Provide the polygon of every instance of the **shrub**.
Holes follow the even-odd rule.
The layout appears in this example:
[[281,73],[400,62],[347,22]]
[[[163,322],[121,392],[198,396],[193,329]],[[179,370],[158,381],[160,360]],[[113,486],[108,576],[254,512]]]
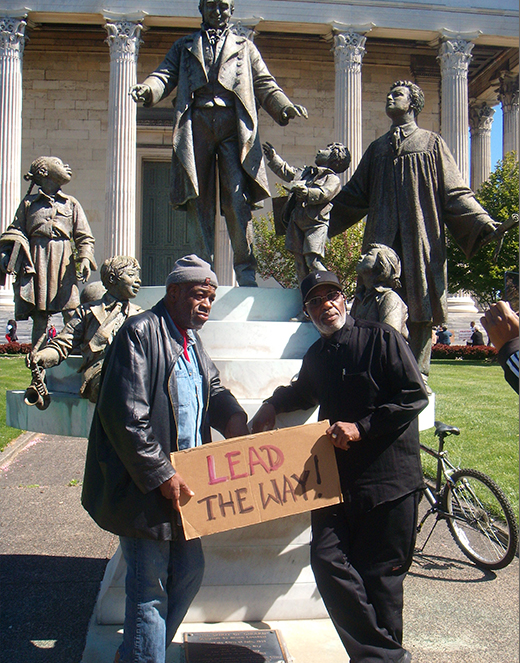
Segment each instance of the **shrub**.
[[[484,311],[489,305],[504,296],[504,277],[506,272],[518,272],[518,257],[519,245],[518,224],[505,235],[499,256],[495,259],[496,242],[492,242],[478,251],[475,256],[468,260],[449,234],[447,240],[449,292],[455,293],[460,290],[470,293]],[[517,152],[509,152],[497,165],[495,170],[483,184],[477,193],[477,199],[494,220],[501,223],[519,211],[519,166]]]
[[11,355],[20,354],[27,354],[31,352],[32,348],[32,344],[28,343],[9,342],[4,344],[0,344],[0,355],[5,354]]
[[[265,279],[272,277],[284,288],[296,288],[298,284],[293,256],[285,248],[285,237],[275,234],[273,215],[271,211],[267,216],[253,217],[254,240],[258,274]],[[359,259],[364,229],[364,223],[359,223],[345,232],[330,239],[325,248],[325,259],[324,263],[329,270],[337,274],[348,299],[352,299],[355,293],[356,279],[356,266]]]
[[482,345],[483,346],[453,345],[435,344],[432,348],[431,359],[459,359],[478,360],[491,359],[497,356],[497,351],[494,347]]
[[267,216],[253,217],[255,255],[257,262],[257,271],[262,278],[267,279],[272,276],[283,288],[294,288],[298,285],[293,257],[285,248],[285,236],[275,235],[273,216],[270,212]]

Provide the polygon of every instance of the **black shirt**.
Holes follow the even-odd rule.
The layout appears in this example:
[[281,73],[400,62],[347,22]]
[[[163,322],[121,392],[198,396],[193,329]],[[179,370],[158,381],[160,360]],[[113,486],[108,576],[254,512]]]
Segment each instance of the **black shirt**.
[[278,388],[268,400],[278,413],[320,406],[319,418],[332,422],[341,421],[356,423],[363,439],[351,445],[348,451],[335,449],[345,501],[357,500],[362,509],[369,510],[378,504],[396,499],[419,488],[423,482],[419,445],[417,416],[428,404],[426,389],[415,360],[405,339],[389,325],[355,319],[348,315],[344,327],[328,339],[321,338],[306,352],[298,379],[289,386]]

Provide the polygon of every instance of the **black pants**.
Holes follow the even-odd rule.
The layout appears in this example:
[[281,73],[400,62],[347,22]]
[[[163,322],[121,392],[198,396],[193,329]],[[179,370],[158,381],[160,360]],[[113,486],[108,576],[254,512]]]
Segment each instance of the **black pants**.
[[318,510],[312,512],[312,526],[311,563],[319,591],[352,663],[391,663],[403,656],[402,639],[403,582],[411,563],[414,549],[417,517],[418,493],[413,493],[397,500],[380,505],[368,512],[356,512],[355,506],[343,504]]

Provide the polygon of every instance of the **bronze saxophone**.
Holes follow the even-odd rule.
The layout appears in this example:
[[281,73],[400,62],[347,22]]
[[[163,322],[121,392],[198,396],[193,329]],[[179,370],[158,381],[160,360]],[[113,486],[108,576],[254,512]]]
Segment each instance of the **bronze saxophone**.
[[35,405],[38,409],[43,410],[47,409],[51,401],[50,395],[44,381],[44,371],[33,359],[33,357],[39,349],[46,337],[43,335],[36,344],[29,356],[28,361],[28,366],[31,370],[32,376],[31,384],[26,389],[24,397],[24,402],[31,406]]

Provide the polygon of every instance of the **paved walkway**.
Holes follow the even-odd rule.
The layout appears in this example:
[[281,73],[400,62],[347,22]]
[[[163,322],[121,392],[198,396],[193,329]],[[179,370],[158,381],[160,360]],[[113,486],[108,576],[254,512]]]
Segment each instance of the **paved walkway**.
[[[117,539],[96,526],[80,506],[80,496],[86,439],[26,433],[16,439],[0,456],[0,581],[2,589],[0,624],[0,663],[111,663],[120,638],[119,627],[91,625],[91,617],[104,568],[117,547]],[[518,558],[506,569],[493,573],[483,572],[467,561],[452,541],[445,525],[441,522],[423,554],[417,556],[406,582],[405,644],[413,654],[413,663],[518,663]],[[256,628],[278,628],[295,663],[349,663],[329,620],[312,622],[273,622],[261,624],[182,625],[178,640],[185,630]],[[181,661],[181,647],[170,647],[167,663]]]
[[[8,320],[14,318],[14,306],[0,305],[0,343],[6,343],[5,334],[6,326]],[[17,321],[17,329],[18,341],[21,343],[27,343],[31,342],[32,319],[25,321]],[[57,314],[50,317],[50,324],[53,324],[59,332],[63,327],[63,319],[61,314]]]

